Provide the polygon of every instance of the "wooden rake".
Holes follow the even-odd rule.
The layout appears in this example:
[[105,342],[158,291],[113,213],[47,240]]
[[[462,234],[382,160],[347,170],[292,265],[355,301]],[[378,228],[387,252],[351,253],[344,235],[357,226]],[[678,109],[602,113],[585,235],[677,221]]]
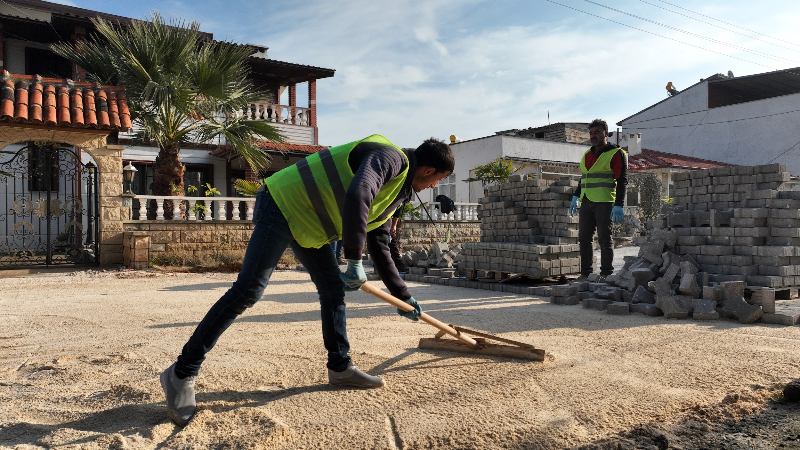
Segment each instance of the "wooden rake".
[[[546,352],[531,345],[458,326],[450,325],[444,323],[423,312],[418,318],[423,321],[439,329],[434,338],[421,338],[419,342],[419,348],[439,350],[444,350],[538,361],[544,361]],[[360,289],[397,308],[407,312],[415,310],[412,306],[377,288],[366,282]],[[446,334],[456,339],[445,338]]]

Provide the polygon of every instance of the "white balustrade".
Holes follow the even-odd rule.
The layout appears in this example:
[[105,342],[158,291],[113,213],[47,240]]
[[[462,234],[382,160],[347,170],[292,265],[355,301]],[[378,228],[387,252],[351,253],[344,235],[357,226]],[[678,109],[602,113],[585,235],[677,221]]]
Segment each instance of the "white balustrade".
[[[475,203],[455,202],[453,211],[447,214],[441,213],[441,204],[438,202],[430,202],[425,205],[428,211],[427,213],[420,208],[419,212],[421,216],[419,220],[428,220],[428,213],[429,213],[432,220],[455,221],[471,220],[473,221],[478,220],[478,211],[479,203]],[[407,216],[403,219],[412,219]],[[418,207],[418,203],[413,205]]]
[[[139,220],[147,220],[148,203],[154,200],[156,204],[156,220],[164,220],[164,203],[167,199],[173,202],[172,221],[189,220],[227,220],[227,205],[232,202],[232,220],[240,220],[240,201],[245,203],[244,213],[247,220],[252,220],[255,202],[255,197],[202,197],[168,196],[138,195],[134,198],[139,202]],[[198,201],[202,201],[206,210],[197,208]],[[185,214],[182,218],[181,206],[185,206]],[[216,206],[216,217],[211,216]],[[201,210],[203,214],[196,214]]]
[[246,112],[248,118],[255,120],[264,120],[272,122],[278,122],[290,124],[308,126],[309,122],[310,108],[295,106],[283,105],[265,102],[256,102],[250,105],[250,110]]

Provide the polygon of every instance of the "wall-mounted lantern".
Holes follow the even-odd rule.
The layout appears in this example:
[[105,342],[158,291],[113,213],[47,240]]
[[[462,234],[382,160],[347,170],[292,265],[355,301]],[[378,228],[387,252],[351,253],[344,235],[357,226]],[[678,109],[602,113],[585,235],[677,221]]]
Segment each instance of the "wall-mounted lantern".
[[123,190],[122,197],[124,197],[123,202],[123,206],[128,207],[132,205],[132,198],[135,197],[135,193],[132,190],[133,183],[135,175],[138,170],[129,162],[129,164],[123,168]]

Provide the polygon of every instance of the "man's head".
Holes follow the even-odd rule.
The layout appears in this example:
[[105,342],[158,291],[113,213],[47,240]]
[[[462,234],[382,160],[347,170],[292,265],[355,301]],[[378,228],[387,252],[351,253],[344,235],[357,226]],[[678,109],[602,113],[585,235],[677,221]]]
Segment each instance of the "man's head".
[[454,169],[455,162],[452,151],[448,145],[442,141],[434,138],[430,138],[423,142],[414,152],[417,162],[417,166],[412,181],[412,185],[415,191],[419,192],[427,188],[431,188],[435,187],[437,183],[449,175]]
[[597,149],[601,148],[607,145],[608,129],[608,125],[604,120],[600,119],[595,119],[590,123],[589,128],[589,133],[590,141],[593,147]]

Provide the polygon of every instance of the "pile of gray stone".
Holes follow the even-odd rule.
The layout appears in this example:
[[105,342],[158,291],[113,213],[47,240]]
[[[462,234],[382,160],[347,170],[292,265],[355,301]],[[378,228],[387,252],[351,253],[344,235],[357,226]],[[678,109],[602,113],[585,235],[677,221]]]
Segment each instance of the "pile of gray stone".
[[436,242],[427,249],[421,247],[417,247],[402,254],[403,261],[409,268],[409,273],[414,274],[425,274],[450,278],[457,275],[456,265],[461,261],[462,248],[459,244],[451,249],[447,243],[441,242]]
[[769,287],[748,286],[744,276],[710,273],[691,255],[679,253],[679,243],[680,235],[676,229],[655,229],[651,234],[641,239],[638,256],[625,257],[624,268],[604,279],[595,273],[585,281],[576,281],[568,285],[551,287],[551,303],[567,305],[582,304],[584,308],[603,310],[610,314],[629,314],[633,312],[676,319],[713,320],[724,318],[737,320],[742,323],[762,322],[789,325],[795,325],[800,318],[799,314],[776,314],[776,289]]

